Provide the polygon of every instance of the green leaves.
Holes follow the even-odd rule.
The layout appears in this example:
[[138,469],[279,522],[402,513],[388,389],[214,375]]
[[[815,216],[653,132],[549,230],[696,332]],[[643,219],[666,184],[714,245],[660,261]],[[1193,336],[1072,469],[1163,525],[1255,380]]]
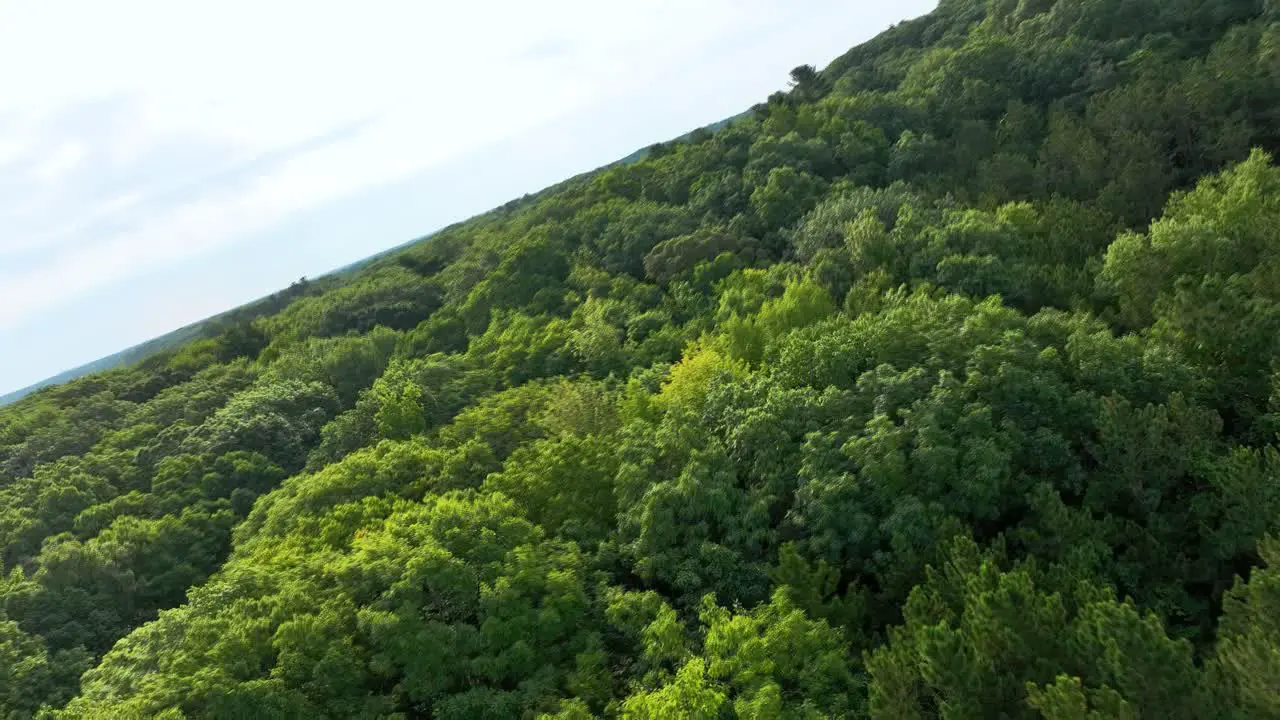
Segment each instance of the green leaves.
[[[708,718],[730,711],[740,718],[808,718],[855,717],[861,708],[855,703],[860,690],[849,667],[849,658],[838,633],[825,623],[809,619],[780,593],[754,612],[732,612],[717,605],[712,596],[706,596],[701,603],[700,623],[705,634],[701,652],[685,659],[654,688],[646,687],[628,697],[621,705],[621,717],[648,718]],[[669,622],[669,615],[660,615],[652,627]],[[661,633],[647,631],[652,643]],[[646,655],[657,654],[647,648]]]
[[[1163,218],[1152,225],[1149,235],[1123,235],[1109,249],[1101,280],[1117,296],[1122,319],[1132,328],[1148,327],[1156,340],[1177,349],[1205,372],[1214,387],[1215,405],[1223,411],[1232,431],[1249,438],[1252,424],[1264,410],[1280,329],[1280,299],[1274,281],[1280,271],[1280,238],[1275,231],[1280,209],[1275,198],[1280,187],[1280,174],[1266,154],[1255,151],[1247,161],[1215,177],[1205,179],[1194,191],[1173,197]],[[1250,439],[1270,441],[1264,434]]]
[[1250,717],[1277,715],[1275,535],[1280,532],[1280,244],[1280,174],[1263,151],[1280,143],[1276,10],[1251,1],[948,1],[820,69],[796,68],[791,89],[723,127],[650,148],[646,156],[567,181],[361,266],[278,294],[141,364],[43,390],[0,412],[0,719],[47,718],[431,718]]
[[5,710],[5,717],[17,720],[33,717],[43,707],[65,703],[71,695],[70,688],[74,686],[80,673],[89,668],[91,657],[81,649],[50,653],[38,636],[33,636],[23,632],[18,625],[0,614],[0,709]]
[[1280,584],[1276,572],[1280,557],[1275,539],[1269,536],[1262,542],[1261,551],[1265,566],[1255,569],[1248,583],[1240,582],[1225,596],[1220,638],[1213,669],[1222,686],[1222,693],[1243,716],[1264,717],[1275,716],[1280,710],[1275,690],[1280,679],[1280,599]]
[[1141,613],[1131,602],[1118,603],[1110,592],[1082,582],[1052,592],[1044,586],[1051,583],[1032,566],[1002,571],[994,558],[983,556],[970,540],[956,542],[943,569],[929,572],[929,580],[913,591],[905,609],[906,625],[890,631],[890,643],[868,656],[871,713],[879,717],[913,717],[929,712],[961,717],[980,716],[1033,717],[1033,708],[1050,717],[1080,717],[1088,708],[1101,709],[1109,718],[1131,706],[1166,717],[1203,717],[1209,710],[1207,690],[1193,663],[1189,644],[1169,639],[1155,615]]

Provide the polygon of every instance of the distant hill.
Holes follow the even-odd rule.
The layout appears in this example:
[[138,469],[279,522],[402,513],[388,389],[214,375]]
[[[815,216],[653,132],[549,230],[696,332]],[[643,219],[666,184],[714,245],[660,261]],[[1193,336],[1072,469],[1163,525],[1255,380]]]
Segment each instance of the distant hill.
[[191,340],[199,338],[208,320],[203,320],[120,352],[64,372],[22,389],[0,396],[0,406],[12,403],[42,388],[65,383],[90,374],[136,363],[165,350],[174,349]]
[[[750,110],[734,116],[697,129],[679,137],[670,142],[684,142],[692,140],[698,135],[704,133],[712,133],[734,122],[750,115]],[[653,146],[641,149],[622,159],[605,167],[634,164],[646,158],[652,150]]]
[[[264,313],[250,313],[251,309],[271,299],[263,298],[254,302],[180,328],[169,333],[84,365],[66,371],[0,397],[0,406],[10,404],[41,389],[61,384],[95,373],[135,364],[162,352],[176,349],[188,342],[209,336],[219,321],[247,314],[259,315]],[[405,242],[327,273],[317,280],[332,280],[354,272],[433,237],[435,232]],[[609,168],[637,163],[649,155],[655,145],[650,145],[623,158],[525,197],[508,205],[510,210],[524,203],[533,201],[574,181]],[[748,111],[701,127],[663,144],[686,142],[703,133],[713,132],[752,114]]]

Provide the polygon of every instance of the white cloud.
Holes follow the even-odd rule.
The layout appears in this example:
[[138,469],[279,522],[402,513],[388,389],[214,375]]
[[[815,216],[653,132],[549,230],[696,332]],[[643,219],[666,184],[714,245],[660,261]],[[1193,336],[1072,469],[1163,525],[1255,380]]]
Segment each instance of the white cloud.
[[[545,0],[541,3],[482,0],[464,4],[377,0],[362,3],[262,2],[175,3],[158,0],[1,2],[0,37],[0,112],[0,330],[89,290],[216,249],[300,210],[367,187],[393,181],[662,76],[691,61],[707,43],[784,12],[765,0],[637,0],[624,4],[579,0]],[[359,131],[325,140],[336,128],[362,122]],[[297,148],[306,138],[321,138],[313,147]]]
[[83,144],[76,142],[67,142],[58,147],[51,156],[39,164],[34,173],[36,178],[45,183],[53,182],[63,177],[77,166],[84,158],[86,153]]

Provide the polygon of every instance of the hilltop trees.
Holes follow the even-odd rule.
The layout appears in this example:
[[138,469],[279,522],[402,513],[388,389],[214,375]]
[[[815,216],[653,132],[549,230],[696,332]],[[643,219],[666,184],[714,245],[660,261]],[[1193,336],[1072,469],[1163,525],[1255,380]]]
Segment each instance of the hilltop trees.
[[1275,6],[1257,2],[944,2],[930,15],[901,24],[823,69],[796,67],[790,88],[736,122],[509,204],[340,277],[299,283],[252,312],[231,313],[215,334],[139,364],[44,390],[0,412],[0,718],[402,718],[1255,717],[1276,713],[1280,512],[1280,187]]

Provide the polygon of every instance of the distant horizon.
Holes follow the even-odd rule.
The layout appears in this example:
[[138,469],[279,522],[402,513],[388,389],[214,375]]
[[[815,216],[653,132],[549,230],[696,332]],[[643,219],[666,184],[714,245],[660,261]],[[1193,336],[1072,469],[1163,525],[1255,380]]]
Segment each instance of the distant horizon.
[[[498,117],[479,101],[444,108],[461,109],[459,129],[478,125],[475,139],[443,132],[460,150],[438,147],[419,157],[439,159],[406,173],[412,148],[369,144],[407,141],[421,149],[431,130],[375,136],[387,122],[412,125],[413,111],[378,105],[342,109],[349,118],[305,141],[268,139],[288,137],[289,128],[264,128],[266,153],[186,148],[174,135],[109,135],[131,125],[128,118],[161,119],[170,96],[100,91],[73,106],[47,102],[44,116],[0,103],[0,167],[10,171],[11,196],[0,211],[19,235],[0,241],[0,345],[21,350],[0,355],[0,398],[278,292],[298,277],[319,278],[625,157],[638,150],[741,113],[786,84],[788,70],[803,63],[821,67],[888,27],[931,10],[935,2],[914,2],[905,9],[858,8],[816,0],[781,9],[756,1],[741,7],[717,2],[673,39],[658,26],[637,28],[620,43],[638,54],[593,49],[596,35],[618,18],[598,9],[562,44],[534,43],[511,61],[518,72],[530,72],[550,61],[546,77],[579,84],[583,53],[594,52],[617,74],[568,108],[524,115],[529,103],[508,106]],[[128,152],[161,158],[131,183]],[[235,118],[219,130],[241,140],[244,118]],[[51,137],[23,149],[32,128]],[[370,175],[374,162],[390,162],[383,180]],[[656,63],[635,78],[640,57]],[[658,12],[679,11],[673,4],[654,1]],[[81,107],[85,117],[68,116],[66,107]],[[172,107],[188,111],[194,106],[174,100]],[[568,69],[569,81],[549,68]]]

